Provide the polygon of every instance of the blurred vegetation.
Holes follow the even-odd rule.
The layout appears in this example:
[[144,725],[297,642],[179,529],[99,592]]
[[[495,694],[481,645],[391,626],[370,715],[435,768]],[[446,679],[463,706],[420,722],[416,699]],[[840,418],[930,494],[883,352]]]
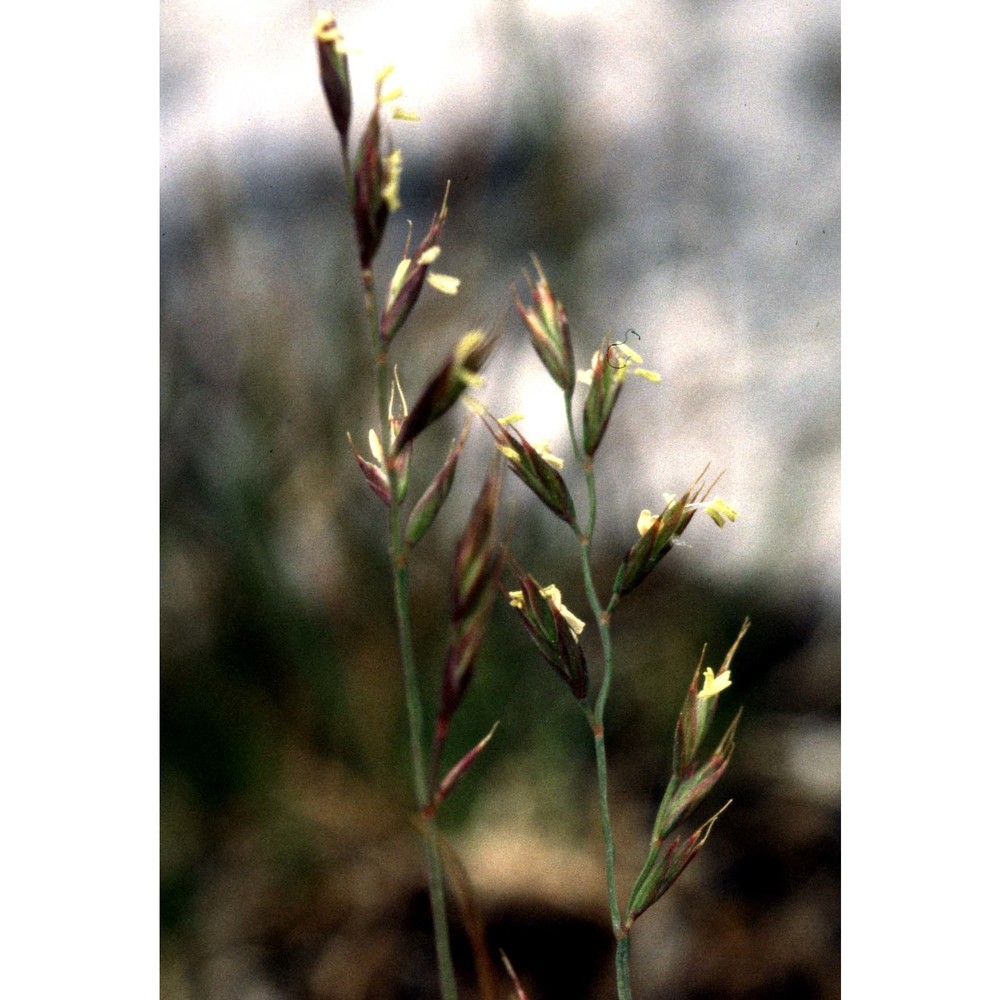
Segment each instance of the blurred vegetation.
[[[240,182],[207,169],[192,186],[184,214],[163,219],[161,514],[162,634],[162,996],[170,998],[414,998],[434,996],[434,969],[419,844],[413,834],[405,720],[380,506],[365,486],[346,443],[348,430],[361,448],[375,422],[371,370],[345,205],[331,141],[331,162]],[[794,604],[721,578],[709,590],[684,551],[672,555],[615,615],[618,673],[606,721],[622,870],[636,871],[669,766],[676,712],[704,642],[717,662],[747,615],[753,620],[719,724],[743,701],[748,706],[732,770],[709,804],[736,799],[706,851],[635,936],[636,996],[818,998],[839,997],[837,748],[839,628],[835,609],[808,592]],[[487,947],[509,953],[534,1000],[608,996],[613,983],[589,735],[570,699],[499,601],[493,627],[448,744],[455,757],[500,720],[496,738],[441,813],[450,841],[467,868]],[[571,313],[587,244],[602,228],[601,201],[573,165],[577,147],[555,85],[548,104],[536,104],[512,142],[499,149],[472,136],[439,164],[407,164],[407,211],[418,230],[436,206],[446,177],[457,178],[444,245],[484,296],[457,304],[425,295],[401,345],[406,385],[417,387],[464,328],[483,323],[507,330],[506,342],[487,372],[490,384],[512,384],[528,358],[516,333],[506,285],[534,249]],[[446,579],[451,549],[481,479],[490,445],[475,427],[447,513],[421,546],[414,570],[414,614],[428,712],[434,711],[445,642]],[[513,552],[541,581],[577,579],[577,558],[556,521],[508,476],[505,502],[517,506]],[[422,437],[410,488],[419,490],[459,427],[458,417]],[[599,456],[599,475],[627,477],[640,459],[623,435]],[[629,539],[610,534],[596,578],[605,593]],[[472,991],[474,947],[456,914],[455,942],[465,988]],[[562,587],[567,605],[584,610],[583,590]],[[394,220],[385,245],[401,246],[403,220]],[[591,663],[599,664],[595,636],[584,635]],[[614,422],[630,420],[627,395]]]

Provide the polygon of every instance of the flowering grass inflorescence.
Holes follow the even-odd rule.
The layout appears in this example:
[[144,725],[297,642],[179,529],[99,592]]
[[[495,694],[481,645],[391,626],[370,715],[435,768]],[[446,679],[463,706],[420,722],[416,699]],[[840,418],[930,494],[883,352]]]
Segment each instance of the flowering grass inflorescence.
[[[447,189],[422,241],[411,251],[409,235],[381,303],[376,293],[373,266],[383,240],[388,216],[401,207],[402,152],[387,138],[382,122],[386,106],[402,97],[402,90],[382,91],[392,67],[377,74],[373,106],[352,158],[350,136],[353,103],[347,46],[332,14],[320,13],[313,29],[319,55],[321,82],[340,145],[346,190],[354,223],[362,292],[367,313],[378,396],[379,428],[368,431],[371,460],[363,457],[348,434],[353,454],[369,487],[388,510],[388,553],[392,570],[395,612],[407,710],[414,792],[423,829],[440,989],[443,1000],[459,1000],[448,932],[443,863],[435,820],[440,807],[489,742],[493,729],[442,774],[448,732],[469,686],[498,589],[503,550],[498,541],[497,521],[504,469],[499,461],[492,462],[478,499],[457,544],[451,568],[448,651],[441,674],[439,704],[434,731],[428,743],[424,735],[424,711],[412,633],[409,581],[410,558],[448,500],[468,431],[467,424],[417,501],[404,511],[409,491],[411,453],[425,430],[452,408],[468,388],[482,386],[481,372],[491,355],[496,339],[476,329],[460,337],[411,407],[407,405],[398,368],[389,369],[391,350],[418,301],[425,284],[446,295],[456,295],[460,279],[430,270],[441,255],[441,240],[447,216]],[[419,116],[396,107],[393,118],[413,122]]]
[[[515,301],[536,353],[564,397],[566,418],[575,458],[587,483],[588,515],[582,525],[562,471],[564,464],[480,407],[480,412],[511,471],[522,480],[540,501],[571,528],[578,542],[584,586],[601,639],[604,673],[596,696],[591,697],[588,667],[578,639],[586,624],[565,606],[556,583],[542,588],[527,571],[518,574],[518,589],[510,591],[510,602],[534,645],[574,695],[593,733],[611,923],[616,939],[616,978],[619,1000],[631,999],[630,936],[635,921],[669,889],[703,846],[722,809],[686,837],[675,831],[722,777],[733,752],[737,715],[708,759],[700,763],[698,756],[720,696],[731,684],[730,663],[750,623],[746,623],[718,671],[699,665],[677,722],[674,767],[653,826],[648,855],[623,910],[618,899],[615,870],[615,846],[609,804],[604,715],[615,669],[610,625],[617,603],[632,592],[671,550],[700,509],[719,527],[736,520],[737,512],[718,496],[708,499],[716,484],[704,485],[705,469],[680,497],[666,493],[661,513],[643,510],[637,520],[638,539],[625,554],[604,605],[598,597],[591,568],[590,551],[597,511],[597,491],[594,461],[629,375],[635,375],[657,384],[662,376],[642,367],[643,358],[621,341],[601,340],[588,368],[573,378],[573,350],[566,308],[553,294],[540,263],[534,260],[537,279],[529,279],[534,307]],[[588,387],[580,418],[574,415],[573,396],[577,383]]]
[[[563,473],[565,462],[540,441],[531,441],[514,426],[519,417],[496,418],[467,390],[480,388],[496,338],[476,329],[462,335],[409,407],[398,368],[390,365],[390,353],[427,284],[447,296],[458,293],[460,279],[430,270],[442,254],[441,242],[448,211],[448,188],[422,239],[411,252],[412,227],[380,303],[372,271],[384,237],[388,216],[400,208],[403,156],[387,136],[382,117],[403,91],[382,91],[392,67],[376,75],[373,106],[351,156],[350,130],[354,104],[346,43],[332,15],[323,12],[315,23],[321,82],[340,147],[371,342],[380,424],[368,432],[370,460],[347,438],[366,483],[388,511],[387,549],[392,569],[395,613],[408,719],[414,792],[423,830],[441,995],[446,1000],[459,998],[448,936],[443,863],[435,820],[440,807],[489,742],[493,729],[444,770],[447,737],[470,683],[498,590],[505,554],[497,529],[504,466],[573,532],[579,552],[582,579],[601,644],[604,666],[595,692],[581,640],[586,623],[566,606],[557,583],[541,586],[531,572],[519,569],[507,597],[532,643],[572,693],[592,732],[606,868],[609,915],[616,940],[616,978],[619,1000],[630,1000],[630,935],[635,921],[668,890],[704,845],[724,806],[689,835],[677,830],[720,780],[733,754],[738,714],[708,757],[701,751],[721,695],[731,686],[731,663],[748,621],[717,670],[699,662],[676,724],[672,771],[653,825],[647,857],[622,908],[615,883],[615,847],[609,803],[604,717],[615,674],[611,626],[614,609],[654,570],[700,510],[720,527],[736,519],[736,512],[704,483],[706,468],[680,496],[665,493],[662,511],[642,510],[636,524],[638,538],[625,555],[603,605],[592,575],[590,550],[599,505],[594,461],[627,381],[632,375],[657,384],[662,376],[642,366],[643,358],[622,341],[601,340],[587,370],[577,370],[568,316],[536,257],[527,306],[515,293],[515,304],[539,359],[562,394],[574,458],[588,486],[586,516],[582,521]],[[404,510],[409,493],[411,455],[424,431],[462,399],[482,419],[498,450],[453,554],[448,614],[448,641],[434,731],[426,740],[410,609],[409,570],[411,557],[449,498],[469,428],[467,423],[418,499]],[[574,415],[573,398],[578,384],[587,387],[582,409]],[[519,996],[526,996],[506,955],[501,956]],[[392,117],[413,123],[419,116],[396,106]]]

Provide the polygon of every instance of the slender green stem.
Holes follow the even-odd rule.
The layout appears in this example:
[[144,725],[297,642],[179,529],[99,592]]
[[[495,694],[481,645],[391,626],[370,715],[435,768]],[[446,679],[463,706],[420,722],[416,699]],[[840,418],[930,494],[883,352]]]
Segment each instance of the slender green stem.
[[619,1000],[632,1000],[630,977],[630,935],[629,930],[625,930],[619,938],[616,949],[616,977],[619,996]]
[[607,776],[607,765],[603,727],[596,719],[591,709],[586,703],[582,703],[583,710],[591,727],[594,737],[595,755],[597,771],[600,815],[605,848],[605,860],[608,891],[608,901],[613,930],[617,937],[621,927],[621,914],[617,896],[615,872],[615,852],[610,815]]
[[423,816],[424,850],[428,869],[430,901],[441,991],[444,1000],[457,1000],[457,987],[449,939],[443,869],[434,816],[425,810],[431,799],[427,778],[423,740],[423,714],[413,647],[409,600],[408,569],[402,554],[402,538],[398,504],[394,503],[390,553],[394,563],[393,580],[410,736],[414,791]]
[[605,851],[605,861],[609,910],[616,940],[616,981],[619,1000],[632,1000],[629,967],[629,929],[624,928],[617,894],[615,864],[615,846],[610,813],[607,764],[604,729],[604,713],[612,682],[614,665],[609,612],[601,606],[594,583],[590,562],[590,547],[596,520],[597,505],[596,486],[592,457],[582,455],[572,418],[571,392],[565,394],[566,416],[575,455],[583,467],[588,489],[588,515],[586,532],[577,531],[585,589],[592,612],[598,624],[604,658],[604,669],[601,686],[593,709],[585,702],[580,703],[593,732],[598,786],[599,807]]
[[439,983],[443,1000],[458,1000],[458,993],[448,929],[443,870],[436,826],[433,817],[426,821],[424,829],[425,854],[429,876],[429,889],[432,912],[432,920],[438,968]]
[[403,536],[401,507],[398,497],[398,473],[390,460],[392,437],[390,406],[391,384],[387,355],[381,344],[378,325],[378,312],[371,270],[365,270],[362,275],[365,301],[374,352],[378,388],[381,443],[389,478],[390,506],[389,554],[392,570],[394,600],[409,730],[413,784],[418,807],[422,814],[424,850],[428,871],[429,891],[440,987],[443,1000],[459,1000],[449,937],[443,869],[434,817],[425,809],[431,801],[423,739],[423,710],[414,650],[409,595],[409,574]]
[[423,749],[423,715],[413,651],[408,589],[408,568],[404,565],[396,567],[393,573],[394,595],[399,643],[403,668],[406,703],[409,727],[414,790],[420,809],[428,802],[428,786]]

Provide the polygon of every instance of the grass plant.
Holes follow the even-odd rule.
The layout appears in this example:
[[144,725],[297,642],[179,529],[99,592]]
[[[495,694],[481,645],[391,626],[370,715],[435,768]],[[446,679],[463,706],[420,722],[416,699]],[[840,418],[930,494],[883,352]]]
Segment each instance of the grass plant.
[[[390,214],[399,207],[403,158],[385,131],[386,116],[412,122],[417,116],[397,105],[402,92],[385,88],[391,69],[376,76],[373,106],[353,148],[349,137],[354,105],[347,44],[332,15],[323,12],[315,25],[321,80],[338,140],[358,257],[360,290],[365,305],[380,420],[368,433],[369,457],[350,441],[359,469],[386,514],[386,544],[392,574],[395,619],[408,720],[413,789],[423,837],[441,997],[458,1000],[458,988],[449,940],[445,872],[437,823],[438,810],[490,740],[492,730],[444,771],[448,735],[471,680],[495,599],[502,590],[538,652],[567,686],[591,732],[619,1000],[631,1000],[630,947],[634,923],[664,895],[702,848],[725,806],[689,833],[681,827],[721,778],[733,754],[739,712],[715,747],[706,750],[706,739],[722,693],[730,686],[732,660],[749,624],[745,624],[717,669],[698,662],[676,724],[672,770],[651,830],[647,855],[623,905],[616,882],[615,842],[609,794],[605,718],[616,669],[612,631],[614,612],[676,545],[695,515],[701,511],[721,527],[738,514],[716,494],[704,471],[679,495],[665,494],[661,511],[642,510],[636,521],[637,536],[603,599],[595,582],[591,553],[599,506],[596,456],[626,384],[638,378],[654,383],[661,380],[624,341],[600,340],[586,369],[577,369],[567,313],[535,259],[528,305],[515,295],[517,310],[540,361],[563,395],[573,459],[586,486],[585,513],[579,514],[563,472],[565,462],[517,430],[518,416],[496,418],[474,392],[483,386],[482,372],[495,346],[495,336],[474,329],[457,338],[410,408],[405,401],[401,375],[392,361],[393,348],[426,284],[447,296],[458,293],[459,279],[434,272],[448,212],[446,190],[422,240],[413,248],[409,236],[383,295],[378,294],[374,269]],[[426,733],[410,602],[410,561],[452,491],[469,423],[443,457],[439,469],[414,502],[410,488],[410,459],[422,433],[463,399],[493,437],[497,451],[454,552],[451,566],[448,617],[449,640],[433,732]],[[599,633],[602,661],[599,684],[593,684],[580,637],[588,623],[567,608],[556,582],[543,586],[534,574],[507,559],[497,526],[505,467],[571,532],[592,619]],[[518,996],[526,996],[510,958],[501,956]],[[514,582],[508,588],[500,584],[505,565]]]

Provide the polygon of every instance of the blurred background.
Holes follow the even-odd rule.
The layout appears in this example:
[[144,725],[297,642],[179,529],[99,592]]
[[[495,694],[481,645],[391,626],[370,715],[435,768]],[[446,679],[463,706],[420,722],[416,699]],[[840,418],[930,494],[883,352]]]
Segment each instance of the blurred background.
[[[637,872],[670,764],[674,718],[704,643],[717,665],[746,615],[752,619],[718,721],[745,704],[733,765],[696,820],[733,798],[706,849],[635,930],[633,985],[637,998],[828,998],[839,997],[839,237],[839,6],[835,3],[668,0],[636,3],[346,2],[333,9],[350,48],[356,124],[368,115],[373,74],[389,61],[421,123],[390,126],[405,159],[401,210],[391,221],[376,270],[384,288],[402,249],[408,218],[421,236],[450,179],[449,215],[438,269],[463,279],[457,300],[426,290],[394,349],[409,401],[462,333],[478,325],[503,334],[481,395],[497,413],[526,412],[522,429],[568,458],[560,395],[531,351],[511,301],[535,252],[569,314],[579,368],[605,335],[630,338],[663,384],[629,379],[597,459],[601,504],[595,541],[596,581],[605,596],[643,508],[658,508],[710,463],[740,520],[720,532],[704,517],[615,615],[618,669],[607,718],[611,787],[623,885]],[[432,998],[436,988],[421,849],[414,832],[405,722],[380,508],[364,484],[346,442],[377,423],[370,361],[335,133],[320,90],[308,3],[191,0],[161,5],[161,651],[162,996],[170,1000]],[[613,996],[613,969],[589,733],[566,690],[536,654],[508,608],[500,605],[449,744],[452,760],[500,720],[495,739],[441,813],[452,851],[454,940],[465,996],[508,996],[504,978],[476,986],[476,958],[508,953],[533,1000]],[[418,550],[413,574],[416,639],[429,712],[435,706],[446,639],[446,567],[492,451],[486,434],[474,427],[448,507]],[[504,498],[513,555],[544,583],[555,580],[578,615],[586,609],[571,533],[509,475]],[[420,490],[462,424],[457,411],[419,439],[411,489]],[[592,663],[599,662],[596,629],[582,638]],[[586,494],[567,471],[580,507]]]

